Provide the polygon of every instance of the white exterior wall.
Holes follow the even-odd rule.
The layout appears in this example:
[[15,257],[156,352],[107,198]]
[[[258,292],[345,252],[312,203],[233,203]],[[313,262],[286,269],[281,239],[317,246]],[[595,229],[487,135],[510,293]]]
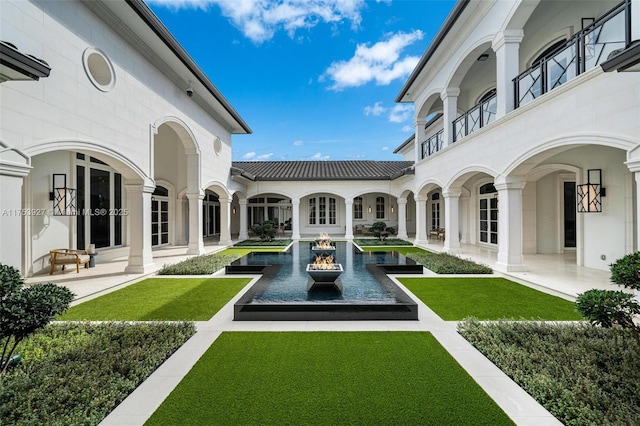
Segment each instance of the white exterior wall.
[[[562,200],[561,179],[586,183],[586,169],[602,169],[607,195],[603,200],[603,212],[595,214],[578,214],[578,264],[599,269],[608,269],[608,265],[638,245],[634,239],[636,223],[633,219],[637,201],[628,202],[633,196],[633,178],[625,164],[625,160],[637,157],[632,151],[640,145],[640,73],[604,73],[600,67],[596,67],[506,115],[426,159],[417,159],[415,178],[411,190],[417,192],[435,183],[444,189],[461,187],[470,191],[468,222],[469,243],[476,243],[477,221],[476,177],[500,178],[521,176],[528,181],[522,192],[522,253],[562,253],[562,210],[558,205]],[[459,88],[457,107],[460,114],[473,106],[497,73],[494,63],[488,67],[476,61],[477,52],[485,51],[500,32],[524,30],[524,37],[519,49],[518,58],[521,72],[552,42],[571,36],[581,29],[581,18],[597,18],[617,5],[617,1],[589,2],[579,1],[530,3],[515,1],[511,2],[471,2],[408,90],[415,105],[416,121],[443,108],[438,94]],[[446,124],[427,130],[427,138]],[[540,172],[550,166],[555,172]],[[577,174],[579,179],[566,178]]]
[[[45,217],[34,217],[25,228],[23,258],[26,262],[25,273],[37,273],[48,267],[48,253],[51,248],[75,247],[75,222],[72,218],[51,216],[52,203],[48,198],[53,173],[66,173],[69,186],[75,187],[75,156],[70,152],[81,152],[99,158],[124,176],[123,184],[152,184],[154,178],[169,175],[177,193],[187,188],[187,172],[170,163],[167,153],[159,153],[159,164],[154,164],[154,139],[159,136],[157,129],[162,123],[173,122],[184,128],[190,147],[185,147],[196,153],[197,172],[189,174],[193,186],[202,191],[213,182],[228,184],[231,161],[231,125],[221,123],[191,98],[167,76],[167,68],[176,64],[153,63],[144,57],[150,52],[141,52],[122,36],[126,31],[118,33],[79,1],[52,2],[48,1],[2,1],[0,5],[0,39],[13,43],[23,52],[42,58],[51,66],[51,76],[35,81],[10,81],[0,84],[0,141],[9,147],[19,149],[32,159],[34,167],[26,181],[29,186],[24,199],[17,197],[11,203],[12,208],[47,208]],[[83,65],[83,53],[88,48],[100,49],[111,60],[115,73],[115,86],[109,91],[98,90],[89,79]],[[214,152],[213,142],[216,136],[223,142],[219,153]],[[201,90],[204,102],[212,102],[212,95]],[[180,214],[184,221],[178,234],[183,239],[186,214]],[[156,40],[155,49],[168,49],[161,42]],[[149,30],[134,27],[133,32]],[[187,73],[184,69],[173,70],[177,73]],[[176,211],[183,206],[176,202]]]

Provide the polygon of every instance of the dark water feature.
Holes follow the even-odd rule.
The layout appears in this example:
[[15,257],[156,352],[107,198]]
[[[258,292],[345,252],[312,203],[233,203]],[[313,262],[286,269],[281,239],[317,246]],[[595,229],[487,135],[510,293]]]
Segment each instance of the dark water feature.
[[277,253],[254,252],[232,263],[227,269],[227,274],[244,274],[259,273],[263,276],[244,294],[235,306],[234,320],[333,320],[374,319],[417,319],[417,305],[385,274],[422,274],[422,266],[396,252],[363,252],[349,242],[335,242],[334,262],[342,264],[344,271],[336,282],[337,286],[312,286],[313,282],[306,270],[307,265],[314,262],[316,254],[311,251],[312,242],[293,243],[287,252]]

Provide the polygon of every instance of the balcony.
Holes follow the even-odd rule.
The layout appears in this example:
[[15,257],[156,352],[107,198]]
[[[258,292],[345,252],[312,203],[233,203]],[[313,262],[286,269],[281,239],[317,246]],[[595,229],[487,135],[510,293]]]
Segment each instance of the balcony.
[[439,151],[443,148],[443,140],[444,129],[441,129],[421,144],[421,159],[427,158],[429,156],[434,154]]
[[497,98],[496,94],[493,94],[465,113],[453,121],[453,140],[454,142],[465,137],[494,121],[496,117],[497,102]]
[[615,51],[626,47],[630,41],[630,17],[629,2],[626,1],[610,11],[602,17],[576,34],[563,45],[553,52],[542,58],[538,62],[518,76],[513,80],[515,88],[515,107],[517,108],[526,104],[583,73],[590,70],[606,61],[610,54]]

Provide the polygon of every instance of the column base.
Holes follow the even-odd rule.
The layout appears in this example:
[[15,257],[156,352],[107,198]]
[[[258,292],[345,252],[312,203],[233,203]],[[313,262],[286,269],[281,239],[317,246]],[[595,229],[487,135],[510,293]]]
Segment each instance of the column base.
[[186,253],[188,255],[201,255],[205,253],[204,248],[205,247],[201,247],[197,246],[198,247],[189,247]]
[[414,245],[421,245],[425,246],[428,245],[428,240],[425,239],[421,240],[416,239],[415,241],[414,239]]
[[148,274],[154,272],[155,268],[155,266],[152,262],[151,264],[141,265],[129,265],[125,268],[124,272],[128,274]]
[[528,270],[528,269],[525,264],[509,264],[501,262],[496,262],[494,265],[494,269],[501,272],[523,272]]

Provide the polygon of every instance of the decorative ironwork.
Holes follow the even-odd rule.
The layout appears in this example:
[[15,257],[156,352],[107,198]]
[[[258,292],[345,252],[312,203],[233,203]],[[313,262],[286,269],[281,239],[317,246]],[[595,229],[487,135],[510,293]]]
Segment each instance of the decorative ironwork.
[[422,159],[434,154],[439,151],[443,149],[443,144],[444,138],[443,140],[444,129],[441,130],[432,135],[427,140],[422,143]]
[[494,95],[481,102],[453,121],[454,142],[472,133],[489,124],[495,120],[497,105],[497,95]]
[[601,169],[589,169],[587,172],[587,184],[577,185],[577,196],[578,200],[577,209],[577,213],[585,213],[602,212],[602,206],[601,197],[605,195],[605,190],[602,186]]
[[76,204],[76,190],[72,188],[67,188],[67,178],[66,174],[53,174],[53,191],[50,195],[50,198],[53,202],[53,215],[58,216],[71,216],[76,215],[77,211]]
[[576,34],[556,50],[543,58],[533,66],[523,72],[513,80],[515,89],[515,107],[523,106],[545,93],[569,81],[582,73],[590,70],[604,62],[613,51],[623,48],[629,43],[629,36],[625,30],[625,21],[629,12],[623,3],[610,11],[602,17]]

